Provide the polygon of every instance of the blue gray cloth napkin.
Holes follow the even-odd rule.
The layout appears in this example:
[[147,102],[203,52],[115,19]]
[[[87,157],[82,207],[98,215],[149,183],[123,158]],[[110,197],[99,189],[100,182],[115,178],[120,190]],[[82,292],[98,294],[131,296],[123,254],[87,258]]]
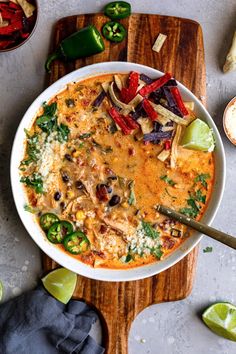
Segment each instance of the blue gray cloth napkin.
[[103,354],[105,349],[98,345],[92,337],[88,334],[92,325],[98,318],[97,314],[85,303],[80,301],[72,300],[66,305],[58,301],[50,295],[41,287],[35,290],[27,292],[20,296],[0,305],[0,354],[51,354],[62,353],[75,354],[79,353],[84,354]]

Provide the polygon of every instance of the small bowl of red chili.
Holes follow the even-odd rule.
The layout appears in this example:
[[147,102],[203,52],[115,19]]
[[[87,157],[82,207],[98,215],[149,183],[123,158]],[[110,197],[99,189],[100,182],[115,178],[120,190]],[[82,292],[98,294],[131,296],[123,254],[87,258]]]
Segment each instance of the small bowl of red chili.
[[13,0],[9,1],[0,1],[0,53],[10,51],[15,49],[26,43],[33,33],[36,27],[38,14],[38,4],[37,0]]

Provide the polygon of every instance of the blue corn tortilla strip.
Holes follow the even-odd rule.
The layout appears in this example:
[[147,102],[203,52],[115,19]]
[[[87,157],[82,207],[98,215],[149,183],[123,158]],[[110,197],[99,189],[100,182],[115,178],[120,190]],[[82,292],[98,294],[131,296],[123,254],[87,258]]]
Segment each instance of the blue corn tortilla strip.
[[99,107],[103,101],[106,96],[106,94],[104,90],[101,91],[101,92],[97,97],[92,104],[93,107]]

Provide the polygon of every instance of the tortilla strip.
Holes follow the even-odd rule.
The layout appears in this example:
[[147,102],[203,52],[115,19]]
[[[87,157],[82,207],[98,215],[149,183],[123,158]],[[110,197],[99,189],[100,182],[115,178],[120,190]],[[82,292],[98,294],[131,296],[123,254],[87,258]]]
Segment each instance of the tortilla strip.
[[181,118],[164,107],[159,104],[157,105],[155,105],[154,109],[161,115],[166,118],[166,119],[171,120],[178,124],[186,126],[187,124],[188,126],[188,121],[185,119]]
[[28,18],[32,16],[34,11],[36,8],[35,6],[29,3],[25,0],[17,0],[16,3],[18,3],[21,7],[24,12],[25,16]]
[[0,28],[5,27],[9,25],[9,21],[5,20],[4,21],[0,12]]

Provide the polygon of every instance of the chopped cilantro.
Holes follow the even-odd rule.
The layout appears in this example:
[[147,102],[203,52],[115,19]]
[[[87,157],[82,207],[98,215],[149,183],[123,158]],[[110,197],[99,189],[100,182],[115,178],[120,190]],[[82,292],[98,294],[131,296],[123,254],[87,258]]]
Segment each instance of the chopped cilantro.
[[208,174],[199,174],[196,178],[195,176],[194,182],[196,183],[200,182],[204,188],[207,188],[207,184],[206,179],[209,179],[210,177],[210,175]]
[[41,116],[37,118],[36,123],[42,131],[48,134],[52,133],[53,131],[57,131],[57,138],[60,143],[64,141],[68,141],[68,137],[70,130],[67,125],[63,124],[58,125],[56,112],[57,108],[57,104],[58,103],[54,102],[53,103],[49,105],[45,103],[43,104],[44,112]]
[[125,258],[125,263],[127,263],[133,260],[132,256],[129,252]]
[[131,181],[129,185],[130,189],[130,193],[128,201],[129,206],[130,205],[135,205],[136,203],[136,199],[134,189],[134,181]]
[[203,195],[201,190],[197,190],[196,192],[195,199],[200,202],[204,204],[206,203],[206,195]]
[[211,247],[208,246],[204,249],[203,250],[204,253],[209,253],[213,251],[213,247]]
[[36,133],[32,135],[25,129],[25,133],[27,137],[27,143],[26,152],[28,156],[26,159],[21,162],[21,166],[24,165],[28,166],[29,164],[33,162],[37,162],[39,155],[40,151],[38,148],[38,134]]
[[166,175],[164,175],[159,178],[171,186],[177,185],[176,184],[176,183]]
[[33,208],[29,205],[25,204],[27,205],[24,205],[24,210],[29,212],[33,214],[37,213],[39,211],[37,209]]
[[161,249],[161,245],[159,245],[159,246],[155,248],[151,248],[150,251],[152,255],[153,255],[158,259],[160,259],[162,257],[163,253],[163,251]]
[[43,183],[41,175],[34,173],[31,176],[21,177],[20,182],[26,184],[26,185],[31,187],[35,189],[36,193],[41,194],[43,193]]
[[142,228],[146,236],[151,237],[149,238],[155,239],[159,237],[159,232],[154,229],[151,225],[150,223],[143,221],[142,222]]
[[59,124],[61,125],[57,127],[58,137],[58,141],[62,143],[64,141],[68,141],[68,136],[70,132],[70,130],[67,125],[61,124]]

